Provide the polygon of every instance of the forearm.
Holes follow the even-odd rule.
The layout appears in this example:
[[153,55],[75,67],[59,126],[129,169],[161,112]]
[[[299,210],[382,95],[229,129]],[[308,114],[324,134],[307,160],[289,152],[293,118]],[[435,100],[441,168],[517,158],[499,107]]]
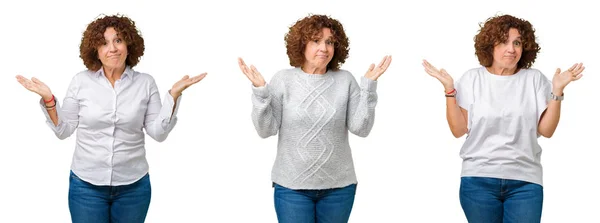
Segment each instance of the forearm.
[[[538,132],[543,136],[549,138],[553,135],[558,125],[560,119],[561,101],[557,100],[550,100],[547,109],[543,112],[542,116],[538,125]],[[553,95],[563,95],[563,91],[559,89],[557,90],[553,90]]]
[[446,116],[451,132],[457,139],[467,133],[468,129],[467,128],[466,118],[460,108],[456,102],[456,97],[446,97]]
[[348,113],[348,130],[357,136],[364,137],[368,136],[374,124],[375,108],[377,104],[378,100],[378,96],[376,91],[377,87],[377,82],[372,80],[368,78],[362,77],[361,80],[359,95],[354,97],[349,100]]
[[175,92],[171,89],[170,91],[169,89],[169,93],[172,97],[174,102],[173,106],[172,113],[175,113],[176,108],[177,104],[177,101],[179,97],[182,94],[180,93],[172,93]]
[[146,133],[152,138],[159,142],[165,141],[169,134],[177,123],[178,106],[180,106],[181,94],[177,97],[173,97],[170,93],[166,93],[163,103],[160,102],[160,98],[157,93],[151,97],[151,101],[146,112],[145,119],[146,119],[145,123]]
[[48,113],[52,121],[55,126],[58,126],[58,115],[55,107],[54,109],[48,110]]
[[55,100],[53,96],[52,96],[48,98],[42,98],[46,107],[46,110],[50,118],[54,125],[54,126],[58,126],[58,120],[57,105]]

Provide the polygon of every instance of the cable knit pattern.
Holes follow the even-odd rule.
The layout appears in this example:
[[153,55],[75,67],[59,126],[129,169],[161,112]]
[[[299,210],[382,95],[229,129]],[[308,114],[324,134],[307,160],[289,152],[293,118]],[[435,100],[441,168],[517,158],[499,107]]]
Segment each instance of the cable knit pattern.
[[272,181],[289,189],[327,189],[344,187],[357,182],[348,139],[348,131],[365,138],[372,129],[377,98],[375,81],[362,77],[360,87],[352,74],[344,70],[330,71],[322,75],[305,73],[299,68],[292,68],[281,71],[274,75],[269,84],[263,87],[253,87],[252,103],[253,101],[252,119],[259,136],[265,138],[279,133],[277,155],[272,172]]

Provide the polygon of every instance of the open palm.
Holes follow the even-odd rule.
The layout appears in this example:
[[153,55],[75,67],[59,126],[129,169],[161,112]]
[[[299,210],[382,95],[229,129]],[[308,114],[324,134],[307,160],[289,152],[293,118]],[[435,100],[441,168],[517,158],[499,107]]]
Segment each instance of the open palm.
[[582,77],[582,73],[585,68],[582,63],[576,63],[570,68],[566,71],[562,72],[560,68],[557,68],[557,69],[553,77],[552,83],[555,88],[560,89],[564,89],[570,82],[578,80]]
[[422,64],[425,69],[426,72],[431,76],[439,80],[443,85],[446,91],[446,92],[450,91],[454,89],[454,82],[451,76],[443,69],[439,70],[432,65],[427,61],[425,60],[424,59]]
[[263,77],[253,65],[250,66],[250,68],[246,65],[242,58],[238,58],[238,64],[241,70],[247,77],[252,83],[255,87],[261,87],[266,85],[266,83]]
[[52,98],[52,94],[50,89],[47,85],[36,78],[32,76],[31,80],[28,79],[20,75],[17,75],[16,78],[18,82],[28,90],[37,94],[41,96],[44,100],[48,100]]
[[171,89],[171,95],[175,97],[181,95],[182,92],[189,87],[197,83],[203,79],[207,74],[208,73],[202,73],[202,74],[192,77],[187,76],[189,75],[185,75],[182,79],[175,83]]
[[368,70],[364,76],[372,80],[376,81],[387,69],[391,63],[392,59],[393,58],[389,55],[387,56],[385,56],[377,67],[375,67],[375,64],[371,64]]

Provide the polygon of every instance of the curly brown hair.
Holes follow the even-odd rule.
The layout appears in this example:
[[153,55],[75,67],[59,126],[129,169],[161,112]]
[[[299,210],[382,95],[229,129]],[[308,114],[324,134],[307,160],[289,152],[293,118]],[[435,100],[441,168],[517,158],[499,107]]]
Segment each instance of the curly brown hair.
[[328,28],[332,31],[334,46],[334,54],[332,60],[328,63],[327,68],[334,71],[338,70],[348,57],[349,53],[349,41],[344,31],[342,24],[338,21],[325,15],[310,15],[299,20],[289,28],[289,32],[285,36],[285,42],[290,63],[291,66],[298,67],[302,66],[306,60],[304,53],[306,46],[308,42],[320,37],[323,28]]
[[103,66],[98,56],[98,47],[102,46],[105,42],[104,33],[108,27],[113,27],[118,34],[126,43],[128,52],[126,60],[126,65],[132,67],[137,65],[144,53],[145,48],[143,39],[136,27],[134,21],[127,17],[122,15],[113,15],[98,18],[89,24],[83,34],[80,47],[80,56],[88,70],[97,71]]
[[517,65],[517,69],[526,68],[530,68],[533,64],[536,58],[537,54],[541,49],[535,40],[535,31],[531,24],[527,21],[510,15],[502,15],[489,18],[487,20],[484,24],[480,24],[480,29],[478,34],[474,38],[475,53],[481,65],[489,68],[493,62],[493,52],[494,48],[497,44],[505,42],[507,39],[510,28],[516,28],[521,35],[523,51],[520,59]]

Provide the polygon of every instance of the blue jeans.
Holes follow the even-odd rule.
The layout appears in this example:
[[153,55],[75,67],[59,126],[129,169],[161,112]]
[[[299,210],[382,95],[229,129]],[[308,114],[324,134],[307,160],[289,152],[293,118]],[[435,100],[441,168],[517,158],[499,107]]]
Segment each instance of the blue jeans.
[[281,223],[292,223],[296,222],[301,223],[344,223],[348,221],[353,205],[356,189],[356,184],[352,184],[346,187],[321,190],[294,190],[286,188],[274,183],[274,200],[278,221]]
[[70,177],[69,198],[69,208],[71,215],[72,223],[144,223],[149,206],[151,195],[151,189],[149,175],[147,174],[139,180],[129,185],[117,186],[97,186],[84,181],[79,178],[71,171]]
[[460,203],[469,223],[510,223],[514,222],[525,223],[539,223],[541,220],[543,197],[543,189],[541,185],[524,181],[482,177],[462,177],[460,188]]

